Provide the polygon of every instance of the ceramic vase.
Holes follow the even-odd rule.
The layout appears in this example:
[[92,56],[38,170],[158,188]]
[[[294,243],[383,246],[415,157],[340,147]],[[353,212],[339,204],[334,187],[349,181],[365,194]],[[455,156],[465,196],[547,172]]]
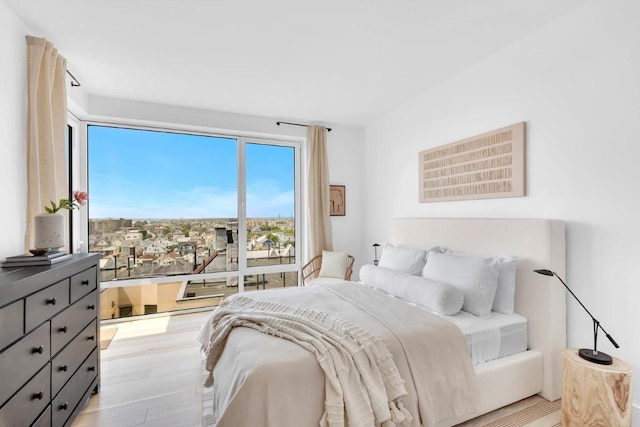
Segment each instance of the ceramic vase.
[[43,214],[39,214],[34,217],[34,244],[36,249],[57,249],[65,245],[64,237],[65,235],[65,220],[64,216],[58,213],[47,213]]

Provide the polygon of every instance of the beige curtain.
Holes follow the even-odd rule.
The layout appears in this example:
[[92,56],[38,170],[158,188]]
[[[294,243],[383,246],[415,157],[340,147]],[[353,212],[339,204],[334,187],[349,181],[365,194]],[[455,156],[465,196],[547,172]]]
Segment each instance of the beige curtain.
[[309,126],[307,138],[309,153],[308,178],[307,182],[309,231],[308,245],[310,257],[322,254],[322,250],[333,250],[329,198],[330,186],[326,145],[326,138],[327,132],[326,128],[319,126]]
[[33,248],[33,219],[35,215],[45,212],[43,207],[53,201],[57,202],[68,195],[66,156],[66,144],[65,140],[67,121],[66,76],[66,59],[58,54],[57,49],[49,42],[42,38],[27,36],[27,86],[28,90],[27,113],[27,227],[25,242],[26,248]]

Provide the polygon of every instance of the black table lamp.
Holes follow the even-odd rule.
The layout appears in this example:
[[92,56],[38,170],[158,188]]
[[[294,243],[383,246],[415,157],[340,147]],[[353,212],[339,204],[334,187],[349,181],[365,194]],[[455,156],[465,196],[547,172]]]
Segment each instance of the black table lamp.
[[594,341],[593,350],[589,349],[579,349],[578,353],[580,357],[591,362],[604,365],[612,365],[612,357],[605,353],[597,351],[597,341],[598,329],[602,329],[603,332],[616,349],[620,347],[616,342],[604,329],[600,324],[583,304],[560,277],[554,272],[544,269],[534,270],[536,273],[548,276],[554,276],[558,278],[566,288],[593,320],[594,336]]
[[374,265],[378,266],[378,261],[377,250],[380,245],[378,243],[374,243],[372,246],[374,247]]

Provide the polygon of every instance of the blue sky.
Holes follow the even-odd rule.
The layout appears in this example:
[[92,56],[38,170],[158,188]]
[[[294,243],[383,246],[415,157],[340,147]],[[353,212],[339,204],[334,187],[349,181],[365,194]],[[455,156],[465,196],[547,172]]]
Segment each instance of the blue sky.
[[[97,126],[89,126],[88,142],[89,150],[88,174],[89,178],[89,214],[92,218],[237,218],[237,144],[236,139]],[[294,148],[247,143],[246,150],[247,176],[247,218],[290,216],[294,214]]]

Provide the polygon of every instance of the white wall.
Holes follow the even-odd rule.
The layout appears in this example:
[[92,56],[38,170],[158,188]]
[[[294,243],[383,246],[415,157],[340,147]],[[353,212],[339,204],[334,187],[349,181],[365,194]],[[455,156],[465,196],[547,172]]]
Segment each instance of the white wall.
[[[640,369],[640,309],[640,196],[640,31],[640,2],[633,0],[594,0],[530,35],[372,123],[366,130],[365,177],[368,183],[365,199],[367,213],[363,246],[388,240],[390,219],[396,217],[535,217],[564,219],[567,224],[567,282],[604,327],[622,346],[617,351],[601,333],[599,349],[626,361],[637,373]],[[527,197],[519,198],[418,204],[418,152],[514,123],[527,121]],[[571,296],[567,298],[568,320],[568,346],[589,348],[592,344],[592,322]],[[638,405],[640,398],[634,397],[636,426],[639,422]],[[636,375],[633,388],[640,391],[640,375]]]
[[0,212],[0,221],[2,228],[0,243],[0,259],[23,252],[26,227],[26,161],[26,38],[28,29],[6,4],[0,0],[0,49],[3,59],[0,65],[0,182],[2,182],[2,208]]

